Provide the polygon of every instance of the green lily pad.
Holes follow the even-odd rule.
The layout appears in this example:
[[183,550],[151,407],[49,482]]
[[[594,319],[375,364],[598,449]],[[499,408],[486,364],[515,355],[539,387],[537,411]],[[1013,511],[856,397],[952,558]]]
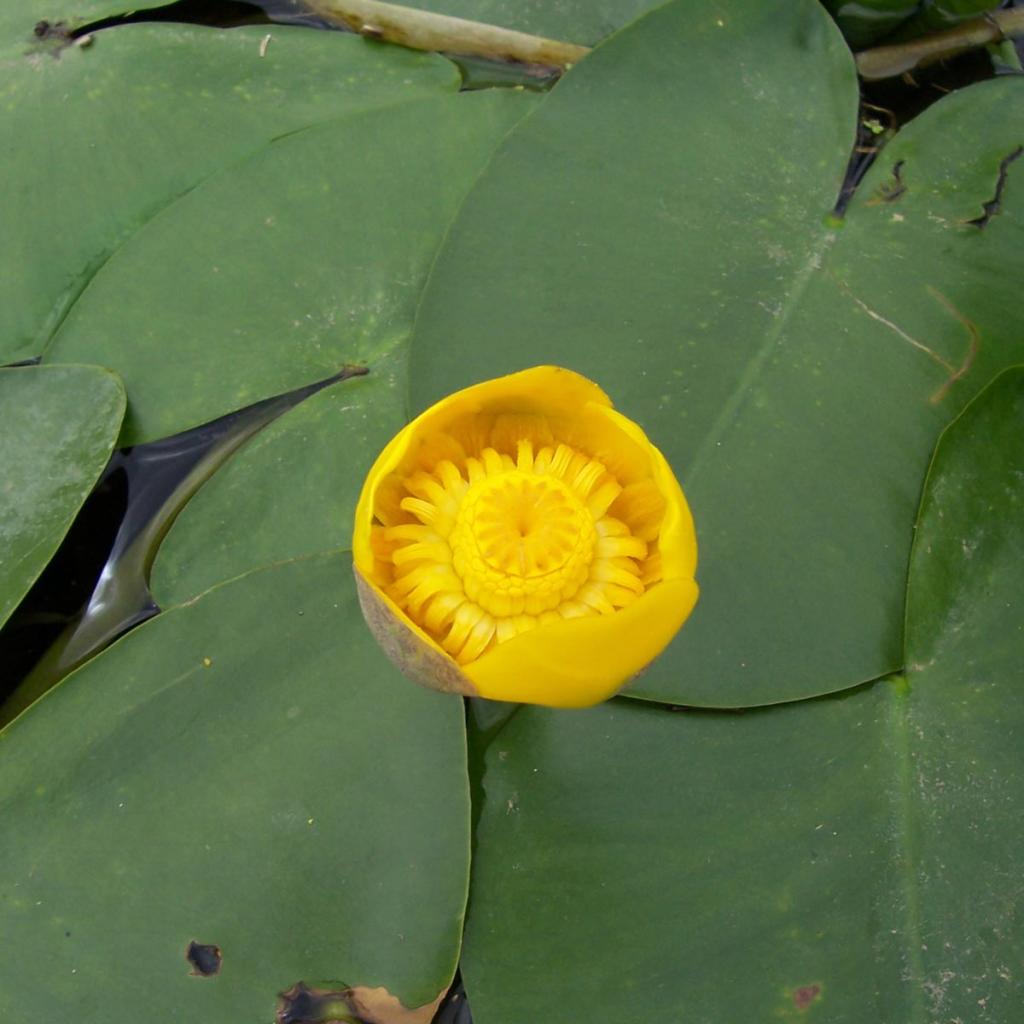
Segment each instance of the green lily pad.
[[263,430],[206,483],[180,514],[161,545],[152,571],[151,592],[161,607],[179,603],[221,581],[258,567],[327,550],[349,549],[355,506],[365,476],[380,450],[404,424],[404,360],[394,356],[374,366],[373,374],[345,381],[322,390]]
[[[47,34],[46,25],[58,29],[76,29],[101,19],[129,12],[127,3],[114,0],[74,0],[73,4],[62,3],[58,0],[24,0],[18,4],[5,6],[0,12],[0,46],[17,52],[18,47],[30,52],[53,52],[57,39]],[[130,10],[142,10],[163,5],[154,2],[131,4]]]
[[276,393],[326,378],[348,363],[374,367],[407,341],[421,289],[445,230],[465,194],[508,129],[537,102],[529,93],[507,91],[423,98],[349,116],[290,135],[206,181],[136,233],[98,273],[62,325],[46,358],[61,361],[89,358],[118,368],[132,397],[122,443],[137,443],[177,432]]
[[[408,1008],[429,1005],[450,981],[458,954],[468,863],[468,801],[461,703],[408,684],[392,669],[360,622],[348,558],[336,556],[289,564],[245,577],[147,622],[64,681],[0,734],[3,879],[0,883],[0,929],[17,938],[19,966],[0,989],[0,1015],[6,1020],[39,1019],[132,1024],[161,1014],[208,1021],[271,1021],[281,994],[300,982],[329,989],[383,988]],[[200,973],[214,953],[185,958],[191,943],[219,948],[220,968],[212,977]]]
[[[0,133],[19,142],[0,153],[0,169],[11,214],[5,218],[5,244],[0,265],[0,359],[11,361],[40,355],[99,270],[146,224],[167,212],[203,180],[288,134],[315,124],[432,95],[452,93],[458,86],[458,74],[448,61],[434,56],[368,46],[364,40],[305,28],[255,26],[222,32],[193,26],[137,24],[98,33],[88,48],[69,47],[54,53],[27,48],[20,38],[0,50],[5,83],[0,98]],[[149,322],[160,317],[160,304],[130,325],[124,345],[137,345]]]
[[4,623],[48,563],[110,457],[125,409],[125,393],[117,377],[96,366],[0,368],[0,545],[0,624]]
[[998,7],[989,0],[927,0],[920,8],[916,17],[910,19],[899,31],[898,38],[908,38],[948,29],[964,21],[975,18]]
[[1013,966],[1024,957],[1024,834],[1024,775],[1020,740],[1024,727],[1024,707],[1020,685],[1024,651],[1024,380],[1024,367],[1002,374],[945,433],[930,468],[912,555],[907,610],[907,674],[911,687],[904,722],[908,853],[915,858],[920,897],[912,912],[919,916],[923,948],[908,961],[930,983],[940,985],[947,1018],[968,1020],[982,1007],[987,1021],[1013,1023],[1024,1000],[1024,980]]
[[540,363],[562,364],[595,379],[668,455],[690,499],[699,535],[701,601],[671,648],[627,692],[645,699],[704,706],[748,706],[803,698],[883,676],[900,668],[902,604],[915,509],[928,458],[940,430],[997,371],[1024,356],[1024,319],[1020,311],[1022,190],[1005,187],[993,216],[980,220],[996,193],[1001,165],[1024,139],[1024,81],[1005,79],[966,89],[938,103],[895,138],[862,185],[844,223],[830,217],[854,135],[857,92],[851,59],[834,25],[817,3],[725,0],[716,4],[670,3],[638,21],[583,60],[509,136],[459,212],[422,301],[409,365],[413,412],[472,382]]
[[[984,676],[990,663],[1009,673],[1019,644],[1024,643],[1024,589],[1014,594],[1024,568],[1024,397],[1024,368],[1017,366],[1000,375],[946,432],[930,468],[912,553],[907,620],[907,670],[911,677],[940,675],[951,688],[957,682],[942,675],[943,666],[961,667],[949,660],[958,646],[969,645],[985,655],[970,665],[972,674]],[[987,598],[989,592],[1007,595],[1004,603],[988,599],[978,606],[979,587]]]
[[852,3],[847,0],[823,0],[823,4],[834,16],[851,46],[855,48],[862,48],[877,42],[888,43],[892,38],[905,39],[944,29],[994,8],[993,0],[858,0]]
[[832,13],[851,46],[855,48],[864,47],[886,36],[915,15],[922,5],[920,0],[859,0],[853,4],[846,0],[822,0],[824,6]]
[[495,735],[487,749],[462,970],[477,1024],[514,1024],[531,1018],[537,1006],[558,1005],[560,1018],[602,1024],[634,1019],[823,1022],[981,1020],[1014,1024],[1024,999],[1024,857],[1024,708],[1020,688],[1024,622],[1024,370],[1001,376],[944,435],[929,476],[912,563],[908,610],[908,676],[803,703],[743,712],[675,712],[621,700],[583,713],[523,708]]

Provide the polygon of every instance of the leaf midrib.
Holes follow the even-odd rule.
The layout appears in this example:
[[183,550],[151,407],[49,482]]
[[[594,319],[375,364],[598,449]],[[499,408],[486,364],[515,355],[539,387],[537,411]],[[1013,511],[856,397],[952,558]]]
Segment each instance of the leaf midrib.
[[810,252],[794,275],[788,291],[780,305],[778,314],[774,317],[759,346],[747,361],[736,383],[711,426],[698,446],[686,472],[686,482],[690,487],[698,477],[707,460],[728,427],[736,418],[753,385],[760,376],[794,313],[798,308],[816,271],[820,269],[825,256],[836,238],[836,231],[829,229],[822,232]]

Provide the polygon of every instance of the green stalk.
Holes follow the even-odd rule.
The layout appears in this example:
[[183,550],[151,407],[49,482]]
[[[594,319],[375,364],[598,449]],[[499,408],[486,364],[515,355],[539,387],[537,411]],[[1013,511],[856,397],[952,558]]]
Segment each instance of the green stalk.
[[898,44],[877,47],[856,54],[857,69],[863,79],[874,80],[898,76],[939,60],[950,58],[968,50],[1000,42],[1011,37],[1024,35],[1024,7],[997,11],[963,23],[950,29]]
[[448,53],[566,68],[582,59],[589,51],[588,47],[553,40],[491,25],[373,0],[307,0],[307,7],[324,20],[347,27],[367,37],[423,51]]
[[[322,19],[368,37],[418,50],[540,65],[558,69],[571,67],[590,52],[590,47],[550,39],[492,25],[374,0],[306,0],[307,8]],[[995,44],[1024,33],[1024,8],[995,11],[946,30],[901,43],[869,49],[856,54],[857,71],[864,79],[873,80],[898,76],[933,62],[954,56],[967,50]]]

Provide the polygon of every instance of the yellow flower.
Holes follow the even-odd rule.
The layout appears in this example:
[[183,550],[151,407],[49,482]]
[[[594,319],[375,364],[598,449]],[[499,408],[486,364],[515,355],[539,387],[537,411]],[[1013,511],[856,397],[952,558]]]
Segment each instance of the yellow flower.
[[695,535],[688,505],[667,461],[636,424],[619,414],[598,385],[571,371],[545,365],[479,384],[442,399],[403,429],[383,450],[365,481],[356,512],[352,551],[361,604],[371,629],[392,660],[416,681],[444,690],[494,699],[569,707],[587,706],[606,699],[664,650],[697,600]]

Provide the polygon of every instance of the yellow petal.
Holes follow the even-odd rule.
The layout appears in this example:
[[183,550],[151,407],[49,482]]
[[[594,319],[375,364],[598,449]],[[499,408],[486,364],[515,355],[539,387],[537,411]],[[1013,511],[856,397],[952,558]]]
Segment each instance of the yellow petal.
[[629,557],[641,560],[647,558],[648,546],[644,541],[636,537],[630,536],[604,536],[598,540],[595,551],[596,555],[600,558]]
[[658,537],[663,572],[665,579],[693,577],[697,564],[697,545],[692,515],[678,480],[661,451],[652,443],[638,425],[612,408],[591,406],[595,418],[618,430],[624,438],[630,439],[637,448],[642,450],[649,475],[665,502],[663,518]]
[[460,667],[482,697],[498,700],[525,702],[557,707],[585,707],[607,699],[662,652],[692,610],[699,592],[693,579],[660,582],[629,606],[610,615],[577,617],[539,626],[495,646],[477,660]]
[[552,444],[554,440],[550,425],[546,416],[537,414],[500,413],[495,417],[491,429],[489,442],[493,447],[503,450],[514,450],[521,441],[526,440],[534,450]]
[[417,467],[417,457],[423,454],[424,468],[431,469],[438,458],[452,458],[450,447],[436,451],[432,450],[433,439],[445,434],[459,421],[484,413],[496,417],[506,414],[546,416],[572,416],[586,404],[592,407],[611,406],[608,397],[596,384],[581,375],[559,367],[541,366],[484,382],[451,395],[432,406],[402,429],[381,452],[368,474],[357,504],[352,541],[354,562],[369,582],[375,580],[375,567],[370,541],[370,530],[376,514],[385,511],[384,526],[400,522],[395,478],[406,475]]
[[[573,372],[554,367],[538,367],[467,388],[438,402],[404,428],[383,451],[368,475],[357,506],[352,550],[362,601],[378,619],[371,626],[389,653],[415,651],[413,676],[437,688],[555,706],[582,706],[602,701],[658,654],[683,622],[696,600],[696,540],[689,508],[670,466],[639,426],[617,413],[600,387]],[[509,473],[548,475],[572,487],[586,509],[583,521],[598,539],[579,575],[549,584],[528,582],[545,566],[522,561],[509,569],[508,582],[489,583],[488,613],[482,613],[465,564],[449,562],[447,538],[470,505],[460,505],[469,488]],[[496,555],[481,551],[489,564],[474,568],[474,575],[493,573]],[[482,516],[478,538],[486,539],[489,520]],[[557,523],[545,526],[554,539]]]
[[452,559],[451,549],[446,542],[440,540],[435,542],[420,542],[407,544],[395,550],[392,556],[395,565],[399,566],[416,561],[424,560],[436,563],[449,563]]

